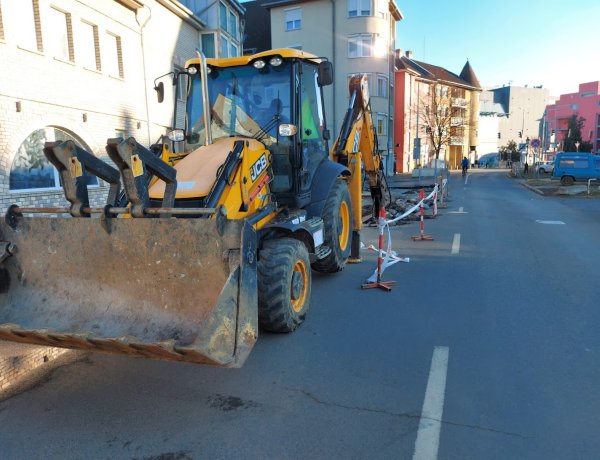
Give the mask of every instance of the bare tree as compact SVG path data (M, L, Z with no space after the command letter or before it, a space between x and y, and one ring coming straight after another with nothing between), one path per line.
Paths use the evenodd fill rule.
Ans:
M451 138L454 136L464 137L465 126L469 123L465 113L465 105L457 103L452 94L453 89L437 82L430 86L429 94L419 99L418 113L425 126L426 137L431 148L434 153L434 157L437 161L443 148L449 150L451 143Z

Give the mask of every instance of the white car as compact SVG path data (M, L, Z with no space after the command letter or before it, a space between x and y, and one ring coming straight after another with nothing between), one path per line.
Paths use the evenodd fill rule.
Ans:
M554 169L554 162L545 162L540 164L539 164L537 168L539 173L552 173Z

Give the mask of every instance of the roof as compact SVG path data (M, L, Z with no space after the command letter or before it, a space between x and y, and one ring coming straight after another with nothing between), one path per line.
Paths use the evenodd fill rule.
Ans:
M399 70L405 70L427 80L436 81L456 86L464 87L471 90L477 90L481 91L482 89L473 70L468 62L463 69L460 76L442 67L411 59L405 56L396 59L396 68Z
M460 78L468 82L473 86L481 89L481 86L468 60L467 61L460 74Z

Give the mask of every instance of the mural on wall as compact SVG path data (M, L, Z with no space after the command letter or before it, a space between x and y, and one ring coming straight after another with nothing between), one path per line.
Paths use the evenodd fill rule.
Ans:
M64 130L54 127L46 127L32 132L23 142L18 149L13 160L10 175L10 191L38 190L42 189L51 190L60 188L60 178L56 169L48 162L43 153L43 149L45 142L70 140L83 149L90 150L82 142ZM86 181L88 185L98 185L97 178L89 173L85 172Z

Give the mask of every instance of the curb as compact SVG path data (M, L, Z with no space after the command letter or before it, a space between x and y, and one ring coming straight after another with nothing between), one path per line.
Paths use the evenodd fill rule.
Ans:
M536 188L527 184L524 182L522 182L522 185L532 191L540 195L545 196L545 195L543 192Z

